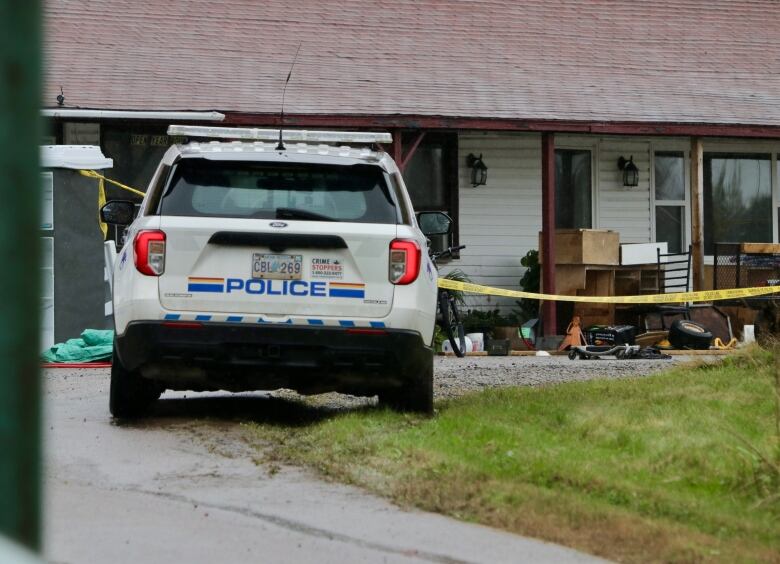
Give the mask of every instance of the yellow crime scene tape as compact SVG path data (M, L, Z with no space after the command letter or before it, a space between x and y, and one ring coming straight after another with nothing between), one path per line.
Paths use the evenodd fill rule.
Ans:
M629 304L647 304L693 302L706 302L731 299L747 298L767 295L780 292L780 286L773 286L673 293L629 296L572 296L536 293L511 290L462 282L439 277L438 284L439 288L462 291L468 293L550 301L594 303Z
M762 296L780 292L780 286L774 286L673 293L631 296L571 296L525 292L468 283L442 278L438 278L438 287L445 289L456 290L469 293L551 301L590 303L635 304L646 304L692 302L704 302ZM81 169L80 174L98 180L98 210L106 203L105 186L106 182L142 197L146 196L144 192L103 176L95 171ZM107 226L99 217L99 224L105 240L107 234Z
M104 239L107 237L108 228L100 216L100 210L106 202L105 187L105 181L113 185L142 197L146 194L141 191L106 177L93 170L85 170L83 169L78 171L82 175L90 178L94 178L98 180L98 220L100 229Z

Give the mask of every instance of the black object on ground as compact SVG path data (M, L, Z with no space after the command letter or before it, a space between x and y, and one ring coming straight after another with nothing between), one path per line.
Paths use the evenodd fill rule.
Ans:
M613 356L618 359L671 359L671 355L663 354L653 347L646 347L642 349L639 345L626 345L604 346L596 346L592 345L571 347L568 354L569 360L575 360L578 358L582 360L598 359L608 356Z
M485 349L488 353L489 356L508 356L510 349L510 339L488 339L485 344Z
M584 333L587 341L589 345L602 346L635 345L636 327L629 325L618 325L614 326L600 325L592 325L587 328Z
M669 331L669 341L674 348L679 349L685 349L704 350L708 349L713 339L713 335L707 328L700 324L689 320L677 320L672 325Z

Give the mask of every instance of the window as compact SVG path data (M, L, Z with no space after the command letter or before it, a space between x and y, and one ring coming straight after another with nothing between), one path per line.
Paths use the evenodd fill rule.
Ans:
M135 124L131 125L104 125L101 132L102 148L104 154L115 161L110 174L111 178L142 191L145 191L163 155L171 145L180 140L166 135L167 125L149 126ZM141 200L138 196L107 184L106 188L108 200L120 199Z
M40 229L45 230L54 230L54 207L53 202L54 198L53 189L53 171L41 172L41 220Z
M681 253L686 247L686 231L685 161L684 154L680 152L656 152L654 156L655 208L655 240L659 242L667 242L669 253Z
M426 133L407 166L403 175L406 186L416 212L425 211L443 211L453 219L453 232L448 242L447 236L433 237L431 243L432 250L439 251L457 243L458 182L457 139L456 134L434 133ZM412 142L412 135L408 138L404 137L404 147L408 147Z
M576 150L560 149L555 151L556 217L556 228L566 229L592 228L592 193L591 150Z
M161 201L160 213L166 215L259 218L280 218L372 223L397 223L396 209L389 192L386 174L378 166L361 164L352 166L282 163L256 163L236 161L219 161L191 158L180 161L173 172L173 177Z
M713 255L715 242L773 242L773 231L771 170L771 156L767 154L705 153L703 165L704 179L704 240L705 254Z
M53 266L54 254L54 241L53 237L41 237L42 246L41 263L41 306L42 310L40 331L41 329L41 350L47 349L54 345L54 270Z

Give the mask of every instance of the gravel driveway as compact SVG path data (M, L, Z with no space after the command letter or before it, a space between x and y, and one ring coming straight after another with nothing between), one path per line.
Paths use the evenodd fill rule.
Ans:
M693 360L690 356L676 356L670 359L644 360L622 360L610 359L588 360L569 360L567 356L536 357L532 356L478 356L459 358L452 356L436 356L434 360L434 387L435 399L445 399L457 397L467 393L494 387L544 385L575 381L610 378L641 377L669 369L676 365ZM308 404L328 409L345 409L374 404L377 399L343 395L332 393L303 398L294 392L283 390L272 395L289 399L300 399ZM723 357L703 357L696 357L696 361L717 362Z
M690 357L675 357L671 359L645 360L569 360L567 356L552 356L548 357L520 356L468 357L462 358L439 356L435 357L435 393L437 398L451 398L470 392L492 387L554 384L570 381L580 381L601 378L620 378L645 376L668 369L682 361L690 361Z

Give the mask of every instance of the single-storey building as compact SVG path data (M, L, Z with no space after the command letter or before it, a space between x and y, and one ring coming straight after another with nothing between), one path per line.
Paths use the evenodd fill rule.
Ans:
M376 130L392 131L396 143L388 149L400 164L418 210L446 210L455 220L454 242L468 246L447 267L461 269L476 283L515 289L524 270L519 260L542 241L542 255L552 256L555 228L592 228L618 231L621 243L667 242L670 250L692 249L694 290L712 285L710 265L716 242L780 242L780 21L775 0L667 0L596 2L580 0L457 2L414 0L299 2L236 0L224 3L177 0L161 3L128 4L119 0L45 1L45 85L43 103L50 143L98 144L115 165L108 176L142 189L170 141L165 132L170 123L207 123L223 125ZM554 263L545 261L544 291L555 293ZM512 300L471 297L473 306L515 305ZM480 161L487 167L486 184L474 186L471 174ZM546 329L552 331L555 305L545 304ZM299 50L285 96L284 119L280 109L286 80ZM636 166L637 180L625 178L627 161Z

